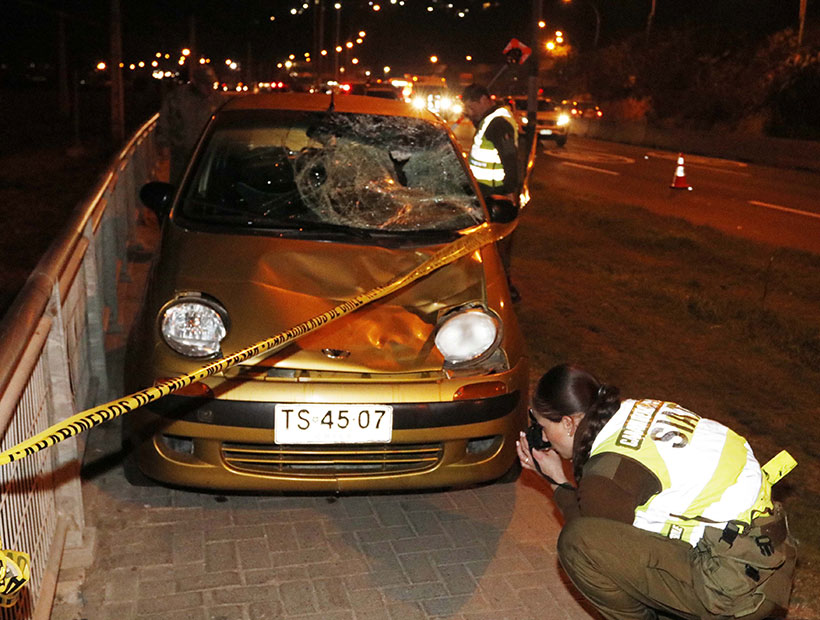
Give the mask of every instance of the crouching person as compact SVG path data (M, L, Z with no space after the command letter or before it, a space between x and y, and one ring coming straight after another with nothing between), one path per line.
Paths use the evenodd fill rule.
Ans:
M771 486L788 467L774 461L761 468L744 438L717 422L702 417L673 403L657 400L621 400L618 388L604 384L579 367L560 364L541 376L532 401L530 429L521 435L517 450L523 467L538 472L549 481L565 521L558 543L559 560L575 586L608 619L703 618L739 618L753 620L786 615L795 563L795 549L781 504L771 500ZM571 460L577 487L569 483L561 459Z

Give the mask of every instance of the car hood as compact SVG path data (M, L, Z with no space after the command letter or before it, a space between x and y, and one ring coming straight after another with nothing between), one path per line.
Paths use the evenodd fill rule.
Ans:
M176 229L162 245L176 250L159 261L157 277L165 293L160 305L182 292L191 291L207 294L225 307L229 315L228 335L223 342L223 353L227 355L287 330L355 296L385 284L417 267L442 245L420 248L391 248L258 236L212 234ZM256 365L293 369L358 372L417 372L441 370L443 360L432 339L440 312L467 302L486 302L487 281L485 263L486 248L450 264L384 298L377 300L304 336L286 348L266 358L253 360Z

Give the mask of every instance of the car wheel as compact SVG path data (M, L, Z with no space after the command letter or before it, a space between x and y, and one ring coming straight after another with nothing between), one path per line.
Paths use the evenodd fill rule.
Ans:
M567 137L566 136L562 136L556 139L556 143L558 147L564 147L567 141Z
M136 449L130 438L123 436L121 443L122 464L123 474L125 479L131 486L140 487L153 487L158 485L158 483L144 474L139 468L135 455Z
M508 470L500 477L496 481L497 483L504 484L508 484L517 481L521 474L522 470L520 461L517 457Z

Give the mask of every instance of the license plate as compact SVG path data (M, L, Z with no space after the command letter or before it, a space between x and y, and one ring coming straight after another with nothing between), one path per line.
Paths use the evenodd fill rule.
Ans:
M541 135L550 135L553 133L552 130L548 129L544 129L540 130L540 132Z
M392 406L386 405L358 404L305 404L275 404L274 439L275 444L337 444L360 443L388 443L392 438L393 415Z

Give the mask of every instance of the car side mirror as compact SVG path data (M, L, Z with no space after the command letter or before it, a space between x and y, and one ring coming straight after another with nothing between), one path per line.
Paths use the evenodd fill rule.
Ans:
M486 201L490 214L491 221L497 223L508 223L513 221L518 215L518 204L511 198L504 195L495 194L487 197Z
M161 222L168 216L175 189L173 185L163 182L154 181L146 184L141 187L139 194L141 202L155 213Z

